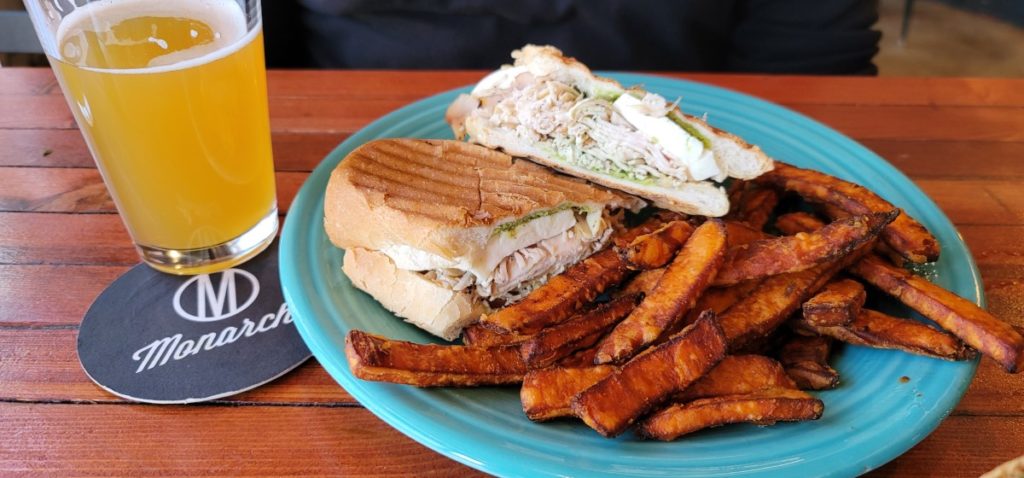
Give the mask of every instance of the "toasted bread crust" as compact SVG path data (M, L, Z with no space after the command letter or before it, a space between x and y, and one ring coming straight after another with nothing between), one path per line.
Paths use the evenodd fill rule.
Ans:
M383 139L368 142L350 153L332 173L325 196L325 228L331 241L340 248L359 247L376 250L395 244L406 245L447 258L454 258L485 247L494 227L533 212L569 203L598 208L610 207L635 210L643 206L643 202L636 198L555 173L528 161L515 160L507 154L459 141L407 139ZM365 227L378 223L380 227Z

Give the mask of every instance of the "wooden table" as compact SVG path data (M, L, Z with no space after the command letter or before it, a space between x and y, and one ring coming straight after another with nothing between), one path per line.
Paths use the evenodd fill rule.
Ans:
M366 411L332 380L314 360L273 383L250 392L201 405L159 406L131 404L99 389L82 373L75 354L76 328L89 303L108 283L139 261L49 69L0 69L0 474L243 475L462 475L474 472L410 440ZM700 75L678 75L750 93L798 110L853 137L903 170L942 207L961 231L981 267L990 309L999 316L1024 326L1024 120L1024 80L852 78ZM411 101L480 79L482 72L274 72L268 76L279 199L284 212L307 174L336 144L370 121ZM1024 452L1024 377L1007 375L985 359L963 401L935 432L909 452L875 472L874 476L974 476Z

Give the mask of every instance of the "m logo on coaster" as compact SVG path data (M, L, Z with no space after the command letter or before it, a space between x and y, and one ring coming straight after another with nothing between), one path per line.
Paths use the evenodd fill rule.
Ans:
M84 318L79 332L78 345L79 358L85 371L97 384L117 395L135 400L154 403L188 403L218 398L256 387L285 373L306 360L310 354L294 326L279 285L276 244L257 257L240 266L214 274L191 276L173 276L158 272L144 265L136 266L116 280L96 299Z
M259 294L259 282L253 274L241 269L229 269L213 275L219 277L219 286L214 287L214 282L209 274L198 275L182 284L176 291L173 301L174 308L180 317L199 322L212 322L231 317L243 311L254 302ZM237 304L239 293L248 295L241 305Z

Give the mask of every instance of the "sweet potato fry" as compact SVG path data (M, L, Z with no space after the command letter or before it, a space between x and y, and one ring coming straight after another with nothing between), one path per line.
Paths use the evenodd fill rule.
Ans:
M622 281L628 273L625 263L614 249L605 249L578 263L538 288L521 301L480 319L482 325L498 332L515 332L528 335L535 333L544 327L559 323L567 319L591 302L607 288Z
M771 236L759 230L755 229L744 223L733 220L722 220L727 230L727 249L730 249L771 237Z
M748 186L730 195L730 201L731 209L726 218L742 222L757 230L763 229L780 199L779 195L775 190L756 186L748 183Z
M825 263L804 271L782 274L767 278L754 290L724 312L718 319L729 343L729 350L741 350L750 343L769 334L785 321L800 305L808 297L816 292L841 269L842 263Z
M557 365L558 367L571 368L586 368L594 366L594 358L596 354L596 347L591 346L591 347L577 351L559 361Z
M518 344L528 339L530 336L512 332L504 333L498 332L477 323L468 326L463 329L462 338L464 345L480 347L489 347L501 345L511 345Z
M893 248L883 241L877 241L874 247L875 252L890 260L895 264L902 265L907 262L906 258L894 250ZM834 220L847 217L851 214L831 205L823 204L819 204L818 208L821 213Z
M612 293L613 297L619 297L632 294L640 293L647 295L652 292L667 268L660 268L642 271L631 279L623 288Z
M1012 326L998 319L971 302L903 269L893 265L875 255L869 255L851 267L850 271L867 282L892 295L902 302L936 323L985 355L993 359L1010 373L1015 373L1024 368L1024 337Z
M577 351L594 345L604 334L633 310L642 298L641 293L622 297L579 314L572 319L542 330L521 344L520 349L523 360L529 368L542 368L551 365Z
M673 396L673 401L685 402L708 397L754 393L769 388L788 388L795 389L796 385L786 373L780 363L770 358L759 355L731 355L726 357L703 377L695 382L689 387Z
M638 270L656 269L664 266L669 263L693 232L695 227L684 221L673 221L666 224L656 231L640 236L627 246L619 251L623 256L630 268Z
M389 339L357 330L351 330L346 337L345 351L351 370L355 376L365 380L405 384L421 387L448 386L470 386L512 384L521 382L527 368L520 357L518 347L504 346L490 348L461 346L427 345Z
M789 235L794 235L800 233L805 233L820 229L826 225L826 223L811 213L800 211L779 215L776 219L774 224L777 229L784 234Z
M573 397L610 375L618 368L610 365L599 365L582 368L566 368L558 367L531 371L525 376L520 393L521 402L525 413L529 419L536 421L543 421L561 417L573 416L570 403Z
M779 359L785 369L785 373L795 382L800 389L809 390L821 390L835 388L839 383L839 373L829 366L827 362L831 349L832 339L828 337L794 335L788 339L779 352Z
M501 333L516 332L520 334L531 335L543 328L565 321L610 287L618 284L626 278L629 272L625 262L614 248L607 248L574 265L536 289L521 301L481 318L480 325ZM635 228L625 231L613 240L628 244L638 236L656 229L663 222L656 216Z
M823 327L806 324L817 332L847 343L877 348L896 349L915 354L950 360L963 360L974 356L973 350L969 349L958 339L952 335L911 319L893 317L883 313L864 308L853 322L845 326Z
M674 393L687 387L714 367L725 356L726 342L713 314L709 312L667 342L636 357L608 376L574 397L572 401L572 411L589 426L603 435L609 437L619 435L638 418L667 399Z
M827 284L823 291L812 297L802 305L803 318L810 324L818 326L839 326L849 324L857 317L866 300L866 293L862 285L854 280L844 279L833 281Z
M820 418L824 408L821 401L803 391L782 388L745 395L735 395L707 398L684 404L673 405L653 414L638 426L639 433L644 436L665 441L671 441L683 435L707 428L734 423L752 423L760 425L769 425L781 421L793 421L814 420Z
M757 279L788 272L800 271L845 255L862 244L875 238L881 230L897 216L898 210L893 210L883 213L876 213L863 216L853 216L833 222L811 233L800 233L793 235L766 239L729 249L725 262L713 282L718 286L729 285L752 279Z
M781 188L795 192L811 202L825 203L855 215L892 211L894 206L866 188L820 172L796 167L777 161L774 169L759 177L756 181L762 184L771 184ZM912 262L918 263L931 262L938 259L940 251L938 240L922 225L904 212L883 230L881 238L895 250Z
M726 231L720 220L710 219L696 229L653 290L633 312L600 341L595 363L622 363L656 340L689 310L713 279L725 255Z
M731 306L747 295L759 286L760 281L749 281L727 287L710 287L703 293L683 320L678 321L663 334L654 344L656 345L662 343L676 333L697 320L704 311L711 310L718 316L725 312Z

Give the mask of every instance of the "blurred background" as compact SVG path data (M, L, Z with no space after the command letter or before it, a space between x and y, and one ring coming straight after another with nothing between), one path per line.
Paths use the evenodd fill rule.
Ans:
M885 76L986 76L1015 77L1024 76L1024 0L879 0L877 5L878 19L871 28L882 33L874 63L879 74ZM0 66L46 66L46 58L38 54L38 48L20 0L0 0ZM295 31L279 25L288 19L298 22L300 14L292 11L301 9L294 0L264 0L264 6L267 42L271 49L268 53L269 67L316 67L317 61L299 61L300 56L309 53L293 51L303 43L295 40ZM304 0L306 23L321 16L318 6L332 3L328 1ZM591 64L594 60L581 55L581 59ZM596 68L615 68L611 66L597 64ZM855 72L872 74L871 70ZM874 4L866 0L863 5ZM744 69L756 70L755 66ZM840 73L845 71L822 71Z

